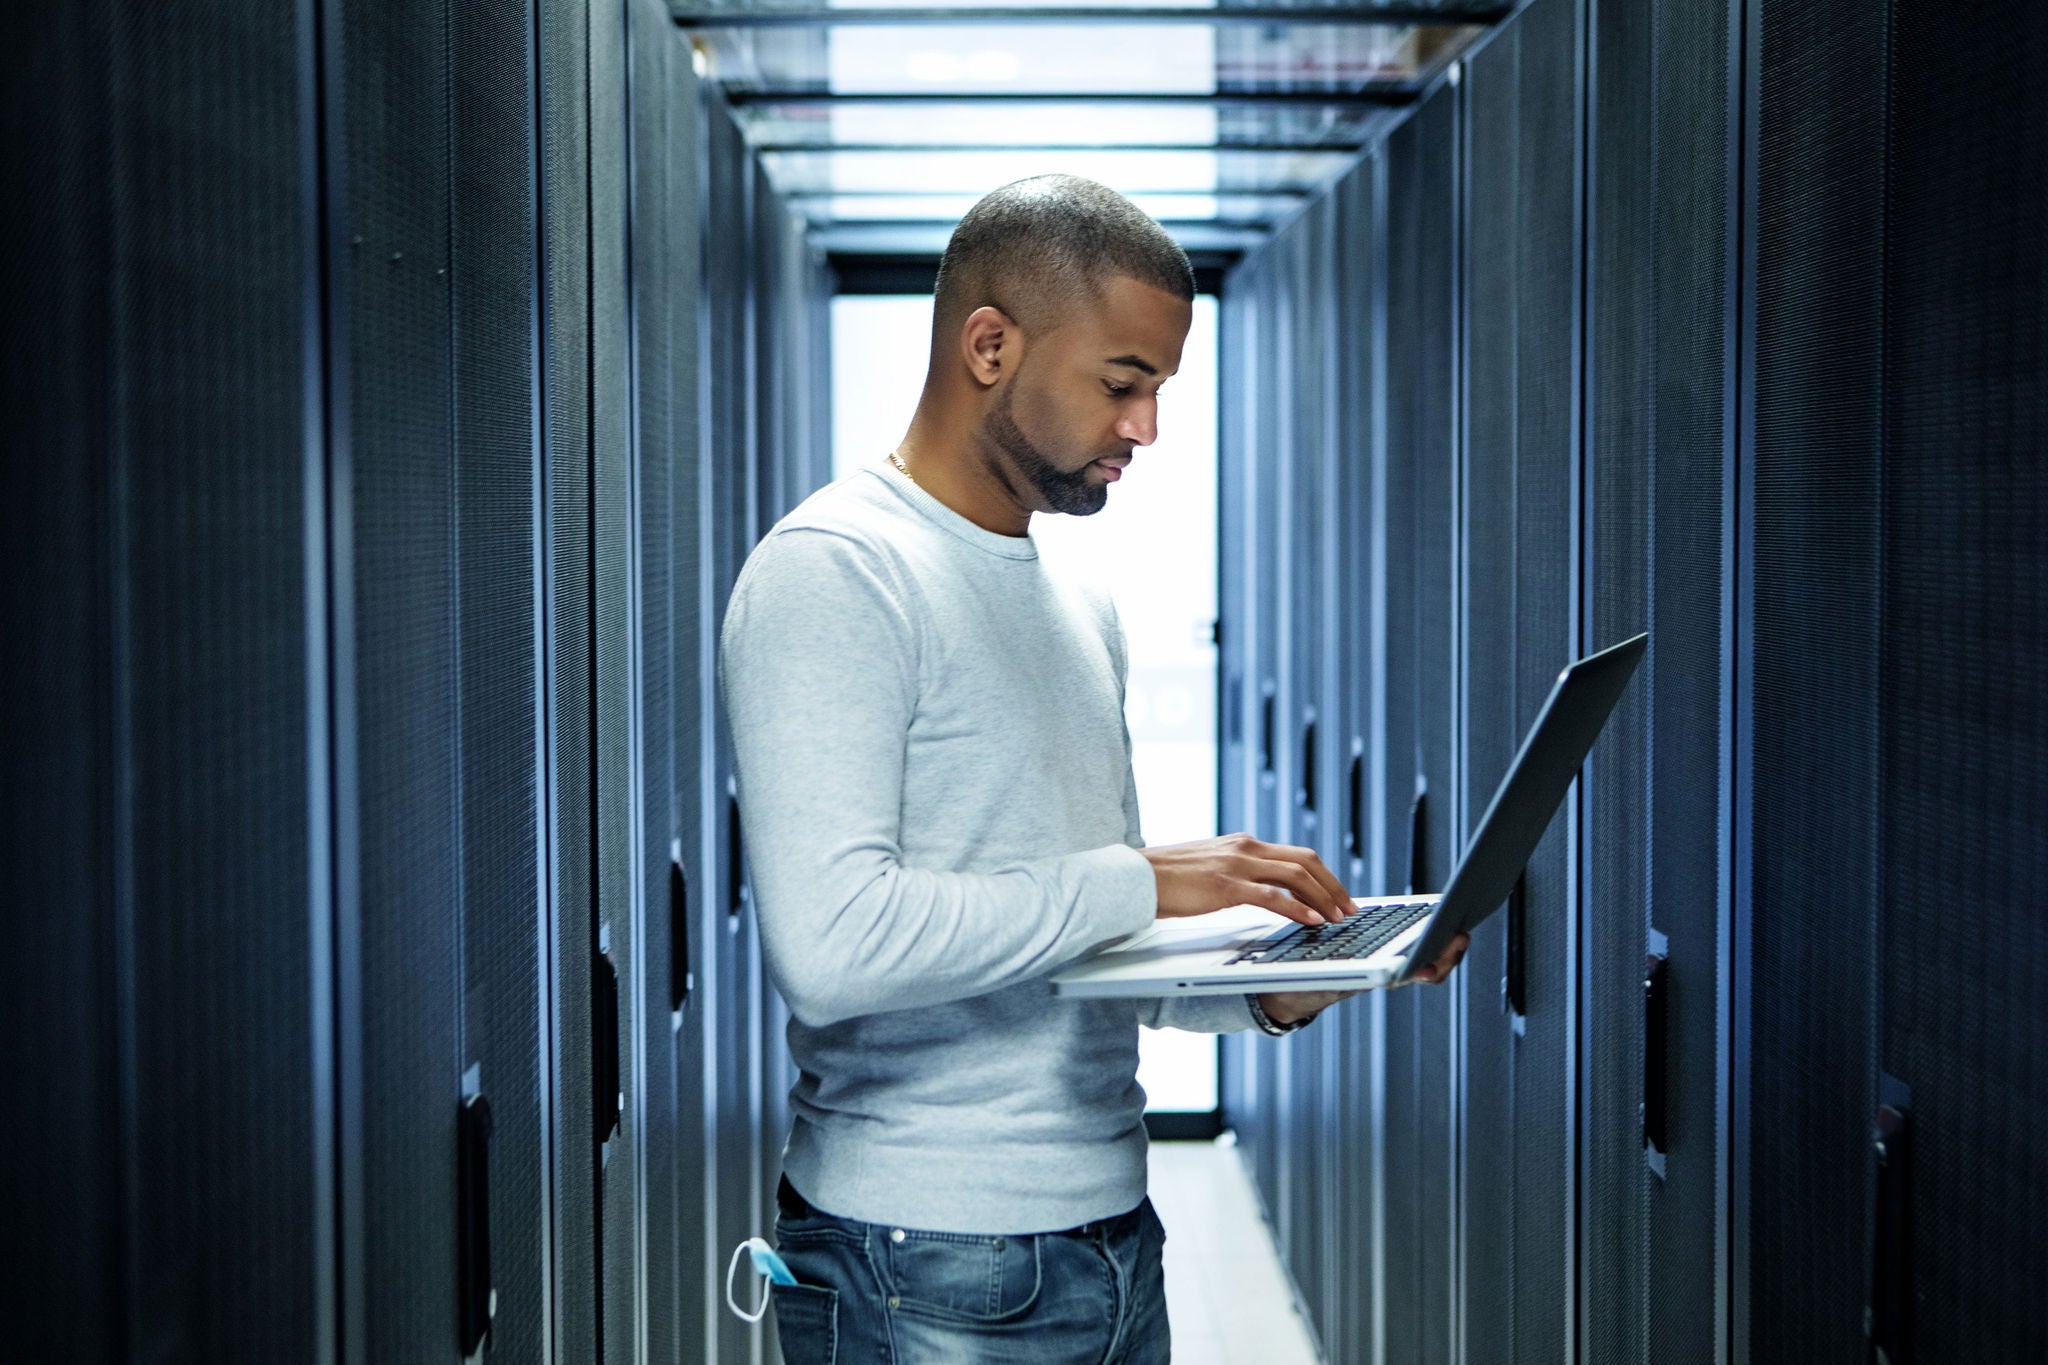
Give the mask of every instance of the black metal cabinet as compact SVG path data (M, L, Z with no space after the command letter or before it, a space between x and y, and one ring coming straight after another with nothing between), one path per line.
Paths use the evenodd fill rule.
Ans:
M2000 3L1947 43L1932 5L1746 7L1760 98L1742 169L1756 187L1745 230L1742 508L1744 666L1738 677L1738 1029L1738 1241L1748 1252L1738 1346L1748 1357L1914 1361L2034 1358L2048 1345L2038 1236L2028 1235L2048 1197L2048 1168L2019 1136L2041 1104L2044 977L2037 917L2012 908L2048 861L2041 708L2044 480L2037 453L2048 418L2039 342L2044 301L2037 246L2048 212L2038 154L2048 103L2028 72L2048 56L2048 27L2035 7ZM1824 55L1828 80L1801 77Z
M1586 1241L1578 1296L1582 1339L1592 1360L1707 1359L1726 1349L1723 1197L1726 1039L1721 1025L1728 921L1724 759L1730 739L1724 711L1731 571L1724 549L1730 528L1736 206L1730 172L1733 137L1731 16L1724 7L1595 6L1589 175L1586 511L1588 650L1648 630L1650 655L1613 715L1582 780L1587 827L1583 921L1584 1195L1587 1223L1606 1234ZM1662 957L1661 995L1647 999L1646 962Z
M1279 840L1323 852L1318 745L1329 703L1323 661L1332 643L1324 638L1323 602L1334 587L1325 576L1326 515L1331 454L1327 435L1332 403L1326 330L1333 303L1328 268L1336 205L1327 195L1307 210L1289 235L1276 245L1285 364L1272 471L1282 517L1280 541L1281 732ZM1284 1243L1295 1266L1312 1323L1324 1329L1329 1296L1322 1232L1328 1213L1328 1163L1321 1161L1326 1064L1332 1050L1331 1031L1311 1028L1288 1039L1274 1050L1286 1135L1275 1147L1280 1182L1273 1195Z
M539 1012L540 914L535 716L538 703L534 434L535 244L530 233L532 125L527 19L458 3L400 10L345 6L332 15L336 163L329 171L329 339L337 377L327 526L333 541L337 921L342 1342L351 1359L417 1355L487 1336L494 1349L536 1356L547 1324ZM468 1184L458 1189L459 1115L481 1093L493 1120L473 1135ZM457 1333L458 1278L467 1267L471 1322Z
M1461 535L1456 468L1458 417L1456 226L1459 220L1460 112L1454 87L1440 87L1387 141L1386 481L1386 678L1383 829L1389 891L1438 892L1447 880L1456 854L1452 818L1460 773L1453 761L1458 629L1454 608ZM1451 989L1409 987L1384 998L1385 1076L1379 1286L1384 1311L1382 1360L1450 1359L1453 1301L1453 1017Z
M1578 414L1578 188L1576 178L1578 8L1569 0L1538 0L1467 65L1463 91L1469 117L1463 314L1465 327L1463 789L1459 827L1468 839L1562 667L1575 656ZM1457 989L1462 1002L1461 1280L1464 1360L1554 1360L1567 1354L1568 1269L1572 1256L1572 1060L1576 1024L1574 811L1561 810L1528 863L1520 893L1476 931Z
M1327 426L1331 489L1324 511L1326 593L1322 629L1328 651L1327 717L1321 735L1322 846L1325 860L1354 897L1387 892L1375 815L1383 790L1374 760L1383 745L1377 701L1381 692L1379 605L1384 599L1384 515L1378 497L1383 470L1379 403L1384 356L1382 195L1384 158L1375 152L1337 186L1329 257L1331 400ZM1322 1248L1328 1306L1320 1333L1327 1354L1336 1359L1370 1359L1376 1310L1373 1282L1384 1080L1379 1045L1381 1007L1372 996L1349 1000L1321 1020L1332 1031L1321 1085L1325 1099L1320 1149L1340 1155L1329 1163Z
M244 2L165 24L158 15L72 7L9 16L7 170L12 256L4 320L8 457L0 593L8 654L0 676L8 733L0 768L10 807L0 845L10 943L0 958L0 1069L10 1102L1 1179L15 1249L0 1296L18 1357L93 1362L165 1357L319 1359L334 1298L323 1272L336 1226L330 1204L333 1035L315 1022L330 1004L314 968L330 925L324 771L309 735L308 714L324 715L324 685L307 643L323 626L317 330L305 307L319 252L304 209L320 168L299 135L305 35L289 9Z

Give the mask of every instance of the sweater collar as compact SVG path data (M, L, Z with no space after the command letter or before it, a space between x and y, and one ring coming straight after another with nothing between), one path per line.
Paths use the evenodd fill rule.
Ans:
M911 506L939 526L972 546L1003 558L1025 560L1038 558L1037 544L1033 536L1014 537L991 531L975 523L949 507L895 468L885 457L880 463L864 467L866 471L883 481Z

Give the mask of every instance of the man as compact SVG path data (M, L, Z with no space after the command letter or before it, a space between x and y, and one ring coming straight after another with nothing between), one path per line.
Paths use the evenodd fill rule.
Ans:
M1349 893L1311 850L1237 836L1142 848L1123 703L1124 637L1106 585L1067 577L1042 559L1028 526L1033 512L1096 513L1134 450L1155 440L1158 389L1179 365L1195 288L1185 253L1148 217L1103 185L1050 175L1009 184L981 200L956 228L938 274L929 375L908 435L890 456L811 495L756 546L736 583L722 631L719 675L735 742L744 826L767 969L791 1007L790 1050L799 1067L775 1240L799 1283L772 1292L784 1354L792 1362L1166 1362L1160 1226L1148 1199L1136 1025L1218 1032L1299 1027L1339 994L1290 993L1135 1002L1054 998L1044 977L1086 951L1152 922L1252 902L1312 925L1350 912ZM1419 979L1441 981L1465 950L1463 939Z

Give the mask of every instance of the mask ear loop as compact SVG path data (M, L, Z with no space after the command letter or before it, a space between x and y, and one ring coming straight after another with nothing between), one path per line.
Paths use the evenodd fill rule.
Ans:
M767 1243L759 1237L751 1237L737 1247L729 1264L725 1290L728 1306L735 1315L750 1323L758 1323L765 1314L773 1287L772 1278L765 1284L759 1303L751 1313L740 1307L734 1298L734 1278L741 1259L751 1251L773 1252Z

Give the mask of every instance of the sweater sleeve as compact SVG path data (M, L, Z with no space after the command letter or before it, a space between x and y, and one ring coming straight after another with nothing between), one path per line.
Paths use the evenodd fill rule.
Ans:
M767 969L799 1021L814 1028L858 1016L967 998L1044 975L1099 945L1141 930L1156 914L1156 880L1147 860L1121 843L1060 856L1014 861L983 874L908 867L901 862L900 821L906 742L918 696L918 628L885 564L854 539L819 528L788 527L756 546L735 585L720 632L718 681L735 749L742 824Z
M1172 1028L1198 1033L1230 1033L1253 1027L1256 1022L1251 1014L1249 995L1167 996L1135 999L1134 1003L1139 1024L1153 1029ZM1144 848L1131 742L1127 721L1124 728L1125 766L1125 786L1123 799L1127 844L1134 848ZM1112 603L1110 610L1111 647L1117 670L1120 705L1127 689L1128 660L1126 639Z

